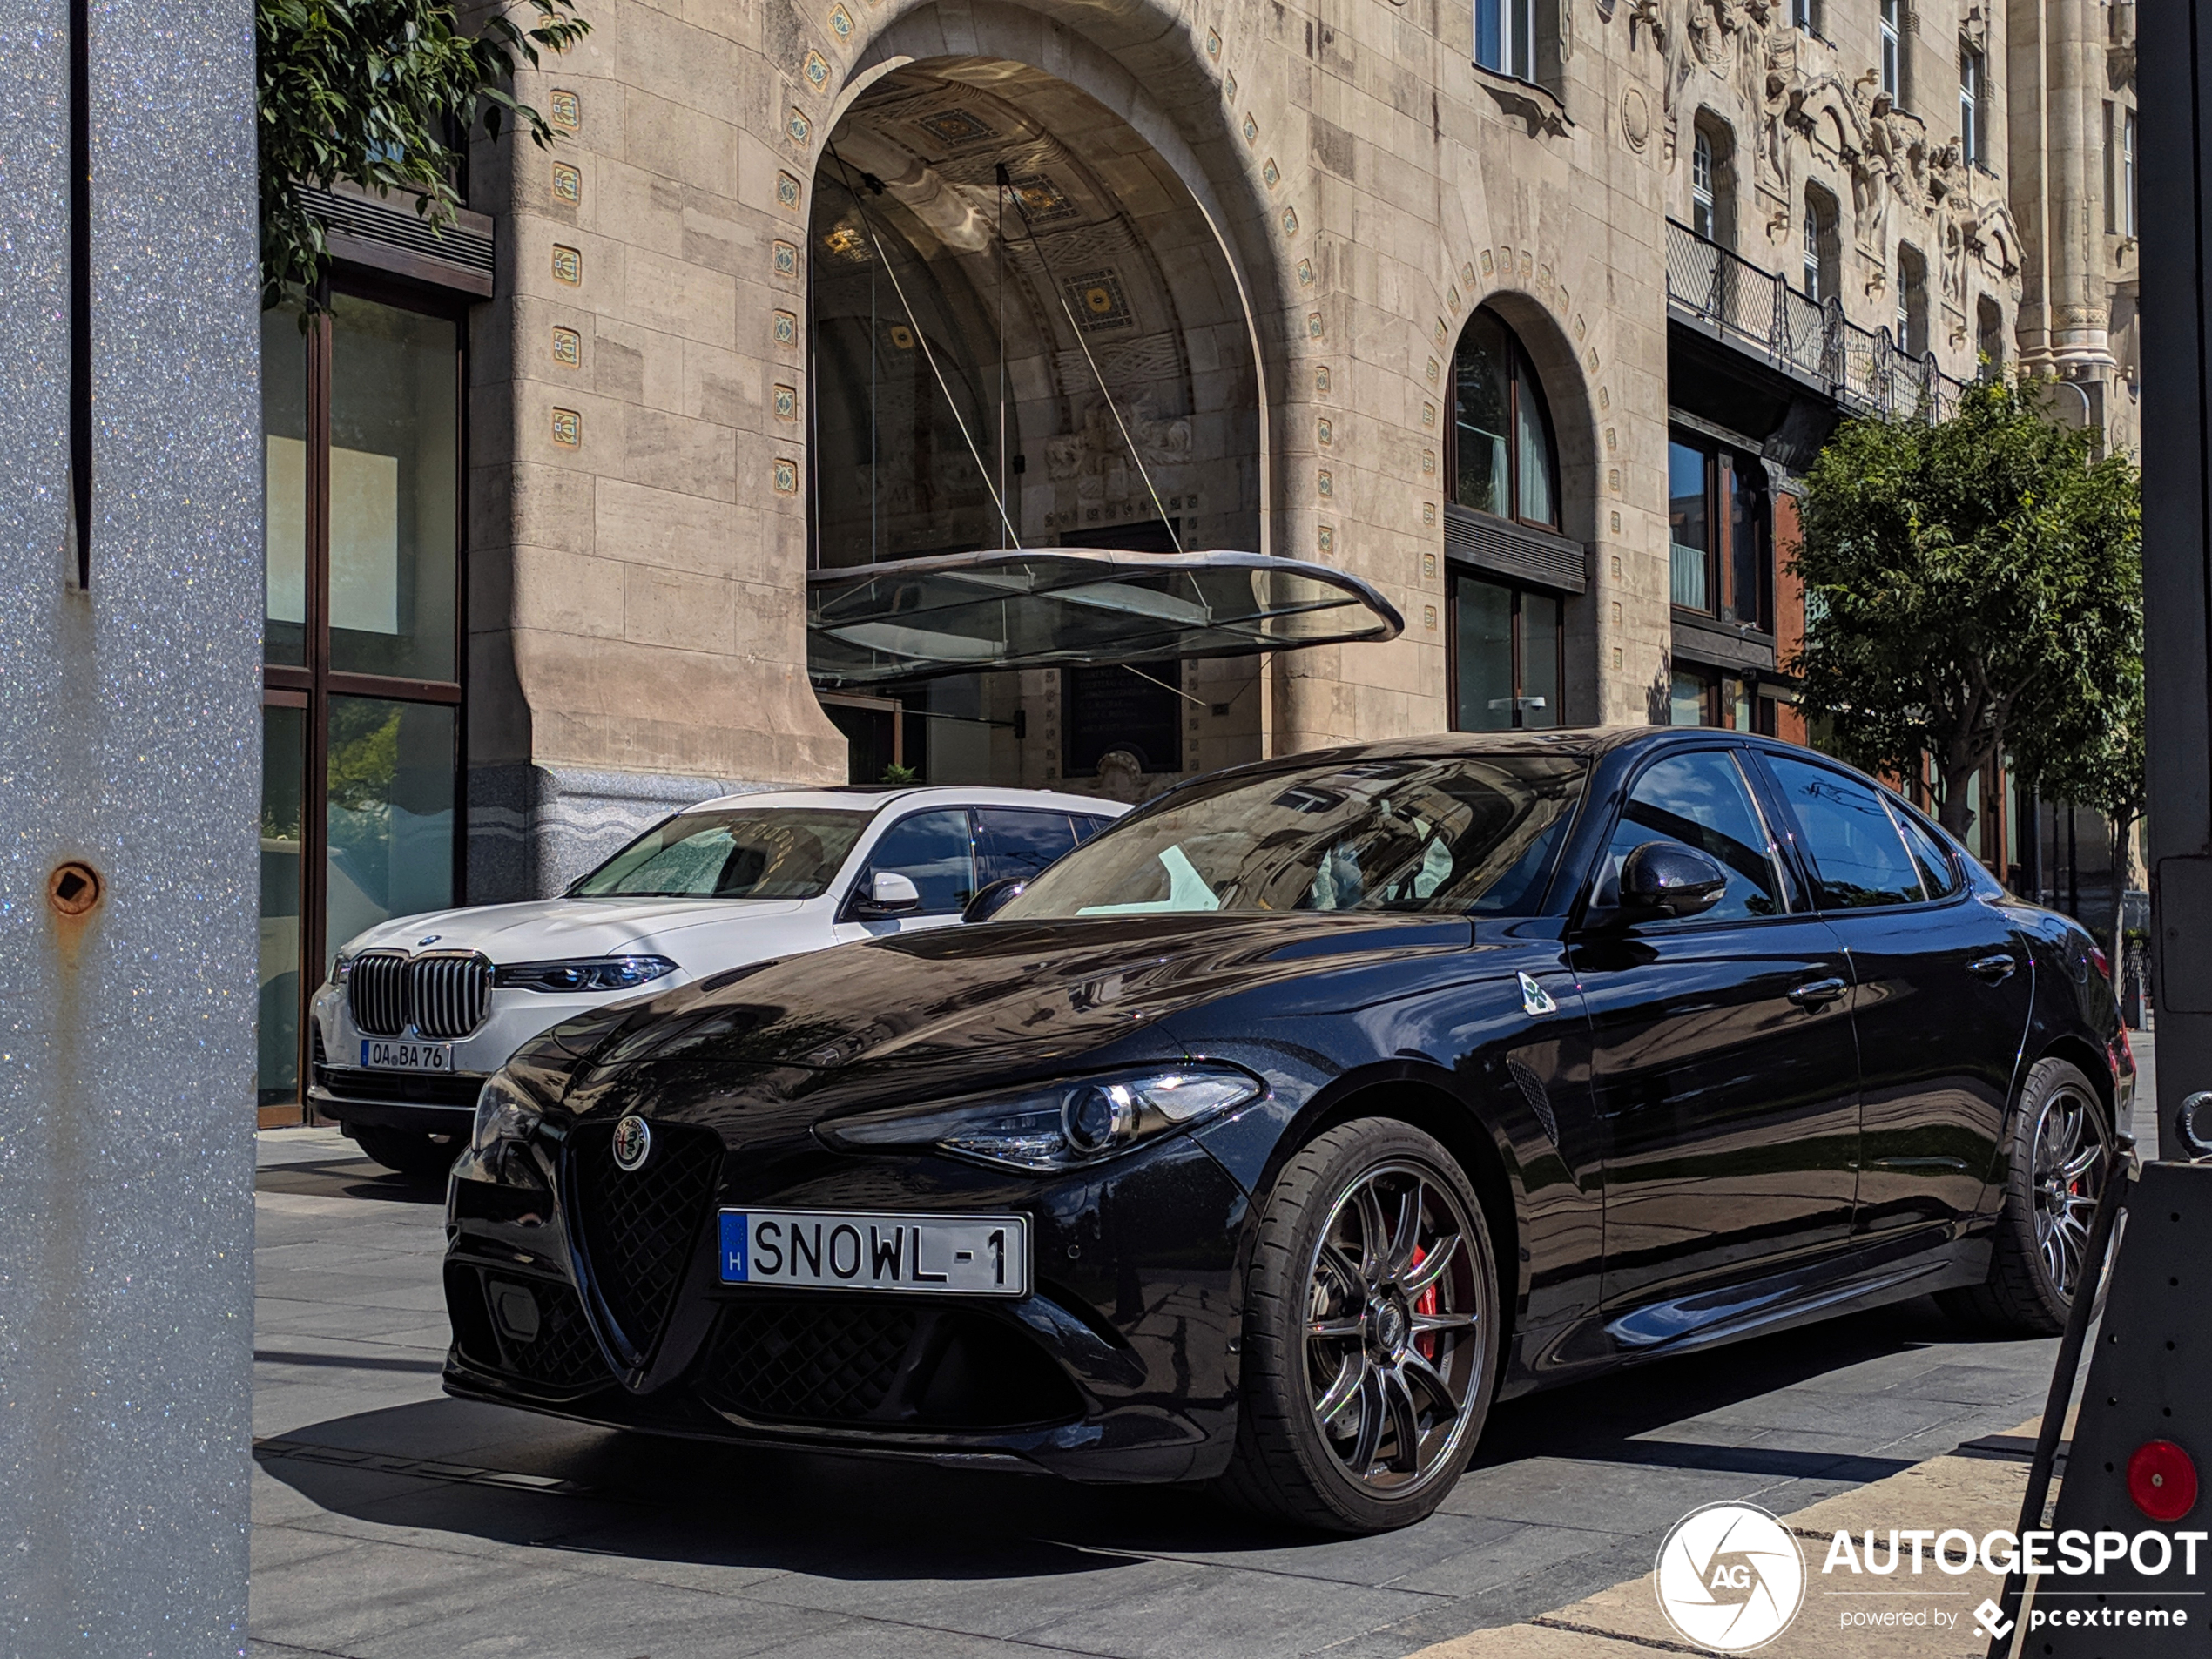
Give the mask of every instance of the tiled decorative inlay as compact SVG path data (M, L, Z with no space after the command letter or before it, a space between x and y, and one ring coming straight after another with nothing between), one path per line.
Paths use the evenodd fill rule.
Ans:
M1440 381L1440 368L1437 359L1433 357L1427 360L1425 376L1431 384L1436 384Z
M1012 179L1009 185L1026 219L1033 223L1043 223L1077 216L1081 210L1051 179L1039 172Z
M576 329L556 326L551 331L551 356L556 362L570 368L580 367L582 353L580 334Z
M1309 314L1307 323L1309 337L1314 339L1322 338L1324 328L1322 314L1317 311Z
M1332 554L1334 549L1334 530L1332 526L1325 524L1318 527L1317 540L1318 551L1324 555Z
M826 90L831 76L831 69L826 60L818 51L810 48L806 56L803 67L805 77L810 86L819 93Z
M550 432L553 442L559 446L573 448L579 448L581 442L582 417L580 412L555 407L550 413Z
M852 39L856 26L848 8L841 3L834 5L829 14L828 20L831 30L841 43Z
M556 199L573 206L580 203L582 190L581 172L575 165L556 161L550 168L550 191Z
M1311 259L1301 259L1297 267L1300 286L1312 286L1316 279Z
M799 180L788 172L778 172L776 190L779 204L786 208L795 209L799 206L801 190Z
M1281 213L1281 224L1285 237L1295 238L1298 232L1298 219L1295 208L1286 206Z
M778 239L772 243L772 266L778 276L796 277L799 268L799 254L795 244Z
M1609 493L1618 494L1622 487L1622 475L1619 469L1614 468L1608 470L1608 489Z
M1426 630L1433 631L1438 628L1439 616L1438 608L1433 604L1426 604L1423 609L1424 624Z
M956 107L934 111L918 118L914 125L931 137L948 145L965 145L998 138L998 131L972 111Z
M1332 443L1333 431L1332 421L1325 417L1318 420L1317 423L1317 434L1318 441L1321 445L1327 446Z
M1103 268L1072 278L1064 284L1067 295L1079 324L1086 332L1132 327L1135 321L1117 273L1110 268Z
M1433 526L1437 521L1437 505L1432 502L1424 502L1422 509L1423 523L1428 526Z
M1278 165L1273 158L1270 157L1264 161L1262 170L1263 179L1267 188L1273 189L1279 184L1281 176Z
M1622 530L1622 520L1620 512L1616 509L1610 512L1610 532L1617 536ZM1617 572L1619 562L1616 556L1614 562Z
M1486 277L1494 274L1493 256L1488 249L1483 249L1480 254L1481 273Z
M1232 103L1236 100L1238 87L1237 78L1232 71L1224 72L1224 94L1227 100Z
M786 127L786 135L795 145L804 147L809 143L811 136L811 120L806 112L793 105L788 111Z
M1433 475L1436 469L1437 459L1434 449L1425 449L1421 455L1421 469L1424 475Z
M1207 35L1205 50L1209 59L1217 60L1220 57L1222 48L1222 38L1217 30L1210 29Z
M772 472L773 488L777 493L784 495L796 495L798 489L799 469L795 459L778 457L774 460Z
M773 410L777 418L784 420L795 420L797 416L797 391L793 386L778 383L773 386Z
M1256 141L1258 130L1256 121L1250 113L1246 113L1242 119L1241 131L1244 138L1248 144Z
M1332 374L1328 364L1316 366L1314 376L1314 382L1316 393L1325 394L1331 390L1332 381Z
M582 119L580 95L574 91L555 88L549 96L547 116L550 124L556 128L570 132L580 131Z
M1333 485L1332 474L1328 470L1325 469L1318 472L1317 482L1318 493L1324 497L1332 497L1333 493Z
M797 340L797 315L791 311L777 310L772 313L772 334L777 345L795 346Z
M1425 401L1422 406L1421 417L1421 423L1424 428L1433 428L1436 423L1437 411L1435 403Z
M1437 556L1433 552L1426 552L1423 556L1423 576L1425 579L1433 579L1437 574Z
M1455 284L1447 287L1447 300L1448 308L1455 314L1460 311L1462 303L1459 288Z
M556 244L551 250L551 272L556 280L570 286L581 285L581 253L577 248Z

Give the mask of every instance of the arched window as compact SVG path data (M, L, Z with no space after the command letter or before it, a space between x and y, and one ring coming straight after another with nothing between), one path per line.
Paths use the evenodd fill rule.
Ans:
M1716 219L1714 191L1714 162L1712 144L1707 133L1701 130L1696 133L1692 158L1691 185L1692 228L1709 241L1716 239Z
M1926 263L1920 253L1908 246L1900 245L1898 256L1898 308L1894 337L1897 348L1909 356L1919 357L1928 352L1928 301Z
M2001 310L1994 299L1984 294L1977 302L1978 352L1981 361L1980 374L1983 378L1997 378L2002 375L2006 355L2004 326Z
M1553 429L1541 384L1525 348L1502 319L1486 307L1476 312L1461 334L1453 364L1455 418L1451 466L1453 496L1459 506L1553 529L1559 528L1559 492Z
M1834 198L1817 187L1809 185L1806 189L1802 228L1803 288L1807 298L1822 304L1840 291L1840 248L1837 227L1837 210Z
M1730 127L1710 110L1700 110L1695 118L1693 143L1690 157L1689 204L1691 228L1700 236L1727 248L1735 246L1735 217L1734 138Z

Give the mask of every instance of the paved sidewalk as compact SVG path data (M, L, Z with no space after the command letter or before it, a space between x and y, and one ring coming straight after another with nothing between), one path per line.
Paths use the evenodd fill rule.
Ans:
M656 1442L443 1398L436 1380L448 1336L438 1280L440 1207L326 1130L260 1136L254 1655L677 1657L691 1654L1035 1659L1041 1650L1142 1659L1258 1659L1315 1653L1383 1659L1561 1608L1643 1574L1665 1529L1698 1503L1743 1497L1783 1514L1845 1494L2037 1412L2054 1343L1965 1340L1923 1302L1512 1403L1496 1413L1476 1466L1430 1521L1383 1538L1328 1542L1265 1531L1181 1492L1077 1487L1044 1480Z

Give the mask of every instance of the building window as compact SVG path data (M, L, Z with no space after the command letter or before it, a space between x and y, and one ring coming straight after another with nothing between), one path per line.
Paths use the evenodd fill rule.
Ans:
M1880 67L1880 87L1894 103L1901 105L1903 102L1900 0L1879 0Z
M1917 250L1900 245L1898 259L1898 274L1895 344L1898 350L1913 358L1924 355L1928 350L1928 294L1925 260Z
M1995 300L1984 294L1977 302L1977 349L1980 360L1982 378L1994 378L2001 374L2005 360L2004 327L2001 310Z
M1465 731L1548 728L1561 724L1563 603L1556 596L1456 570L1453 573L1448 646L1454 730Z
M1840 247L1837 230L1837 212L1834 199L1817 187L1808 185L1801 231L1803 291L1808 299L1823 304L1840 291Z
M1986 137L1984 105L1985 59L1979 51L1962 43L1959 58L1959 141L1962 163L1970 167L1986 166Z
M1671 602L1675 607L1764 631L1770 631L1772 582L1769 511L1762 465L1754 459L1678 428L1669 435L1669 464Z
M1809 34L1817 35L1819 31L1820 17L1817 0L1792 0L1791 8L1792 23L1796 28Z
M1683 664L1672 670L1669 678L1669 724L1678 726L1703 726L1777 736L1779 729L1779 709L1777 698L1762 693L1756 679L1741 678L1709 669Z
M2138 235L2136 158L2137 154L2137 113L2130 108L2121 113L2120 153L2121 174L2121 233L2132 239Z
M1474 0L1475 60L1484 67L1527 81L1535 80L1535 0Z
M1714 164L1712 145L1709 136L1701 129L1696 135L1693 147L1691 174L1691 220L1694 232L1709 240L1717 240L1713 182Z
M1457 504L1474 510L1553 529L1559 528L1559 494L1553 429L1541 384L1525 348L1502 319L1486 307L1474 313L1460 337L1453 364L1455 415L1447 461Z
M332 952L361 929L394 916L448 906L459 899L461 402L462 354L457 312L420 309L403 297L342 293L304 334L293 312L263 314L266 540L260 1103L277 1109L300 1100L303 1001L325 975Z

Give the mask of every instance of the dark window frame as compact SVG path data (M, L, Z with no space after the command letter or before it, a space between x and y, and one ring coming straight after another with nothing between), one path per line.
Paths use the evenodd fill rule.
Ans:
M1735 520L1736 480L1757 459L1689 428L1669 425L1668 444L1696 451L1704 458L1703 498L1706 529L1704 584L1709 604L1703 609L1673 602L1670 575L1670 610L1740 625L1746 620L1737 613L1737 528ZM1771 636L1775 626L1776 587L1772 526L1772 491L1764 482L1752 482L1748 486L1761 509L1753 516L1758 543L1755 577L1757 589L1748 624L1757 633ZM1673 536L1671 492L1669 498L1669 550L1679 544Z
M451 879L454 904L467 903L469 819L467 787L468 712L464 685L469 636L468 595L469 310L479 300L357 267L341 266L326 283L323 298L341 294L451 322L455 328L455 424L454 679L425 680L333 669L329 624L331 397L333 388L333 328L330 311L319 313L300 339L306 361L305 515L307 549L304 600L305 665L263 663L263 706L307 710L300 882L300 1102L305 1116L313 1032L309 1010L332 946L327 935L328 736L331 698L349 697L449 706L455 710L455 829Z
M1448 496L1455 506L1492 520L1500 517L1487 508L1470 506L1457 500L1460 478L1459 375L1462 341L1477 318L1487 317L1501 328L1510 347L1506 413L1509 512L1503 521L1561 535L1564 515L1556 433L1541 375L1518 331L1501 314L1485 305L1470 314L1453 346L1447 375L1443 455ZM1523 374L1536 390L1535 404L1550 473L1549 484L1554 517L1548 520L1521 513L1523 496L1520 440L1521 393Z
M1447 718L1453 731L1499 729L1462 727L1459 724L1460 658L1457 586L1461 581L1478 581L1506 590L1510 596L1510 647L1513 709L1509 730L1550 730L1566 725L1563 706L1553 709L1554 718L1548 727L1526 727L1521 702L1527 693L1525 600L1532 594L1556 602L1558 619L1554 625L1554 660L1557 667L1559 704L1564 705L1566 679L1566 596L1538 585L1522 583L1473 567L1455 564L1448 566L1446 598L1446 627Z

